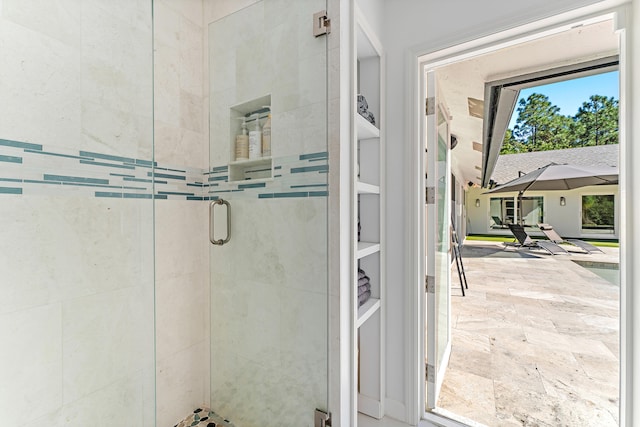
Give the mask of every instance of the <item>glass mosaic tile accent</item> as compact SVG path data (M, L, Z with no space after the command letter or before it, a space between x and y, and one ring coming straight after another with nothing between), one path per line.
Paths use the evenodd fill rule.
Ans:
M229 165L215 166L207 170L171 165L160 165L155 161L87 151L78 151L24 142L0 139L0 182L11 182L11 184L0 186L0 194L33 195L73 194L83 196L131 199L183 200L196 201L216 200L224 195L226 199L248 198L259 199L272 199L316 197L327 197L328 152L307 153L273 158L273 177L255 179L260 173L270 175L270 170L260 166L255 170L248 170L245 181L229 181Z
M230 421L224 418L207 408L197 408L194 412L173 427L193 427L197 426L202 427L235 427L235 425Z

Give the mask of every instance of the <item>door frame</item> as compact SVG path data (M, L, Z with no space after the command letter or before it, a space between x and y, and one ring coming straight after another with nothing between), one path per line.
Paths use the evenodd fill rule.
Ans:
M415 344L407 348L406 359L409 367L405 383L407 421L414 425L429 426L435 424L447 426L459 426L463 425L445 416L426 411L425 326L426 295L424 291L425 265L425 191L424 178L425 174L424 137L426 133L424 114L424 104L425 70L464 60L471 57L563 31L576 25L608 17L613 18L615 29L619 35L620 111L620 242L620 391L620 426L632 425L634 421L634 404L640 404L640 393L633 393L635 386L640 386L640 376L633 373L633 366L640 366L640 354L633 352L634 334L640 336L640 320L635 321L632 315L634 305L640 306L640 292L635 294L627 284L633 284L634 270L634 249L629 245L640 232L626 226L626 218L631 223L633 208L632 203L628 203L623 195L628 193L631 200L635 194L640 198L640 189L633 192L633 157L640 158L640 154L632 149L632 116L638 117L640 113L634 111L631 82L633 67L632 46L633 10L629 3L619 6L596 4L557 15L487 36L458 44L437 49L416 47L405 54L407 79L405 95L408 115L405 125L407 134L414 143L406 145L406 164L410 165L409 194L410 205L407 214L407 253L416 255L410 258L408 267L412 285L406 296L407 319L406 342Z
M443 279L439 275L437 258L442 255L442 251L437 249L438 242L437 235L442 226L438 221L440 207L438 190L440 149L439 145L440 129L439 117L442 117L447 126L446 145L444 200L444 208L450 208L451 204L451 152L449 148L450 128L450 119L446 102L440 91L437 77L434 72L426 72L423 78L426 82L422 92L429 99L433 99L433 113L424 116L425 123L423 136L427 154L424 157L426 171L433 171L426 174L426 188L432 188L433 194L432 200L426 200L425 215L426 232L424 236L425 246L425 278L427 286L426 299L426 323L427 337L426 356L427 369L432 368L432 373L427 372L427 406L435 408L440 389L448 363L451 350L451 298L449 290L451 286L450 269L447 269L446 280L447 295L445 304L446 312L446 345L440 360L440 348L436 345L440 340L437 334L441 332L440 323L443 319L440 316L442 307L439 301L438 289ZM444 220L449 226L442 236L445 241L446 252L445 261L450 261L450 237L449 233L451 210L444 215ZM432 282L433 292L428 291L430 279Z

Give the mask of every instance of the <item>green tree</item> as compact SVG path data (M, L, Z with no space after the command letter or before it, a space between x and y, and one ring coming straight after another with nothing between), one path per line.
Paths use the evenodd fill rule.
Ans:
M513 130L513 137L519 141L527 151L541 151L555 149L560 146L568 145L567 138L569 131L570 119L559 114L559 108L551 103L546 95L533 93L526 99L519 100L517 111L518 115L515 126Z
M618 101L611 97L592 95L589 100L583 103L576 115L572 117L559 114L559 108L551 103L547 96L533 92L527 99L520 99L517 110L517 118L515 127L506 131L501 154L508 154L532 151L542 151L593 145L613 144L618 143Z
M513 136L513 132L511 129L507 129L505 135L503 142L501 147L500 154L514 154L526 151L526 149L522 143Z
M574 121L572 117L557 114L552 119L549 131L550 139L545 146L545 149L550 150L569 148L572 146L572 128Z
M579 109L575 117L574 146L585 146L615 144L618 143L618 101L611 97L608 98L600 95L592 95Z

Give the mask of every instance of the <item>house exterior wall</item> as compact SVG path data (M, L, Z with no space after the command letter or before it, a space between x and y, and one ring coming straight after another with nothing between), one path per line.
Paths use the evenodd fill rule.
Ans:
M550 224L564 238L572 238L619 239L619 208L620 202L619 189L617 185L610 186L594 186L565 191L527 192L524 197L544 197L543 218L544 222ZM467 193L467 235L478 234L512 235L508 229L491 228L490 199L498 197L512 197L517 200L517 192L507 193L499 193L485 194L487 189L475 188L470 188ZM615 215L614 234L606 233L583 232L581 227L582 195L614 195ZM542 232L534 230L529 233L533 236L543 236ZM560 202L560 196L565 197L566 204L561 207ZM476 200L480 200L480 206L476 207Z

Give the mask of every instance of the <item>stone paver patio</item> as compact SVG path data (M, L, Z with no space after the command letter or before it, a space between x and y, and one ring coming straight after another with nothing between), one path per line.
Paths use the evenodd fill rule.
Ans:
M469 286L466 297L462 297L455 265L452 272L452 352L439 399L439 406L449 412L488 426L618 426L619 352L619 288L571 260L618 263L620 251L616 248L601 248L607 253L586 255L577 254L552 256L540 251L518 250L493 242L466 241L462 253Z

